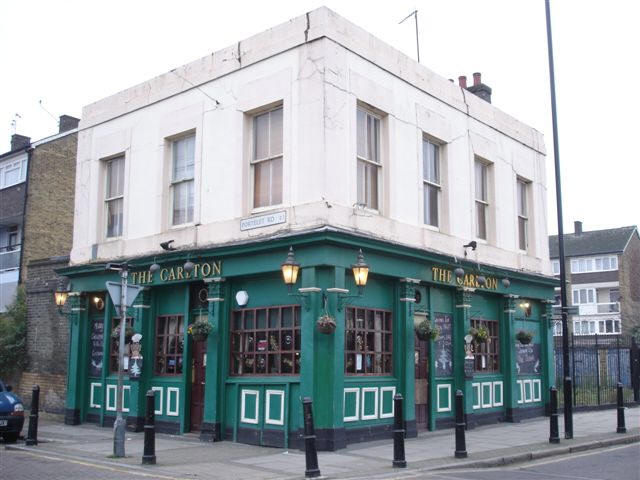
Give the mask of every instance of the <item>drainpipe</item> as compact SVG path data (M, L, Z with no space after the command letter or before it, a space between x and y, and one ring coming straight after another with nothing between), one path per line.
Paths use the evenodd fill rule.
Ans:
M27 208L27 202L29 182L30 174L31 170L32 152L36 149L30 145L24 149L28 153L27 165L27 169L24 188L25 189L24 196L22 219L21 237L20 241L21 245L19 261L19 272L18 285L22 284L23 278L23 266L22 266L24 250L25 238L26 212Z

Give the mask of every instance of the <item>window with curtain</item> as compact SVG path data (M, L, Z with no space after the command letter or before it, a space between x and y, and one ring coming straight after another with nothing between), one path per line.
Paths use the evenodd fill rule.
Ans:
M258 208L281 204L283 200L283 109L281 106L253 117L253 144L251 162L253 173L253 207Z
M381 166L380 151L380 118L360 106L357 110L357 200L358 204L375 210L379 210L379 179Z
M433 143L427 139L423 137L423 195L424 217L424 224L439 228L440 192L442 188L440 178L440 165L439 146Z
M352 307L345 307L345 373L353 375L392 375L393 334L392 327L392 316L390 311Z
M518 242L520 250L527 250L528 246L528 218L527 197L528 183L518 178L517 183L518 232Z
M194 176L195 154L195 135L191 135L172 142L172 175L171 180L172 200L172 225L179 225L192 222L194 214Z
M476 216L476 237L485 240L487 239L487 213L489 204L488 202L487 185L488 165L478 160L475 160L475 194Z
M119 157L113 159L107 160L105 165L106 171L106 183L105 204L107 225L106 228L106 238L113 238L122 236L123 232L123 213L124 191L124 165L125 161L124 157Z
M184 317L180 315L166 315L156 317L155 367L155 375L178 375L182 373L183 369L184 327Z

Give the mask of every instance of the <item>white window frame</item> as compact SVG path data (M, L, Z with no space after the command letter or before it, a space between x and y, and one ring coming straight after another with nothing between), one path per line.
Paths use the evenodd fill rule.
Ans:
M551 261L551 270L554 275L556 275L560 274L560 265L559 260L554 260L556 259L552 260Z
M422 141L422 186L423 224L430 227L437 229L441 228L441 218L442 210L441 206L442 200L442 185L441 144L435 142L423 134ZM434 147L435 151L435 179L429 179L425 177L425 143ZM427 192L432 188L436 190L436 215L435 224L427 222L427 215L426 200Z
M196 197L195 185L196 155L196 132L191 133L175 138L171 139L170 158L170 189L171 193L170 214L170 225L173 227L177 226L188 225L194 222ZM178 178L174 178L174 174L176 157L176 145L180 142L186 141L193 137L194 148L193 146L193 171L192 175ZM193 198L192 216L189 219L189 209L188 200L185 206L186 210L185 215L185 221L180 223L176 223L174 214L175 210L176 196L176 191L179 186L191 183Z
M251 201L252 211L257 212L276 208L284 204L284 135L285 128L284 117L284 108L283 104L279 104L266 110L257 112L251 116L251 141L250 158L251 180ZM281 173L282 178L280 179L281 191L280 193L281 201L276 203L273 199L274 195L273 186L273 168L270 168L269 193L269 202L265 205L257 205L255 196L256 190L255 180L256 172L256 166L263 163L273 162L280 159L282 164ZM267 157L256 158L256 133L257 135L256 122L257 118L264 115L269 115L267 139L268 137L269 151ZM281 138L282 147L281 152L272 154L270 150L271 142L271 113L282 109L282 140Z
M382 158L381 147L382 117L369 109L362 105L358 105L356 115L356 177L357 185L356 192L357 204L362 207L377 212L381 211L382 191L381 193L382 181ZM363 112L366 119L370 117L374 119L374 123L376 130L376 158L372 159L366 158L360 155L358 151L358 112ZM375 206L373 206L373 198L369 199L365 198L364 202L360 202L360 196L361 187L366 190L366 174L364 179L361 179L358 172L360 163L362 163L366 166L371 166L376 167L376 179L377 183L376 187L377 197ZM364 141L368 145L366 137ZM365 132L368 130L365 127Z
M474 200L475 234L476 238L484 241L488 241L489 233L489 212L490 208L488 186L489 188L489 170L490 164L478 158L474 158ZM476 188L477 184L477 178L478 170L477 165L481 166L480 170L483 172L483 177L482 181L483 185L484 195L479 195ZM484 212L484 217L483 221L484 227L484 237L480 235L480 225L478 209L482 205Z
M576 287L572 287L572 305L593 305L597 304L597 293L596 288L591 287L587 288ZM585 291L586 301L582 302L580 298L582 291ZM589 294L591 294L593 301L589 301ZM577 297L575 296L577 292Z
M605 256L571 258L571 274L587 273L607 271L618 271L618 257L615 255L603 255ZM605 258L609 263L610 267L605 269L604 264ZM600 264L600 268L598 268L598 260Z
M126 159L124 153L104 160L105 175L104 178L104 189L105 193L104 198L104 207L105 217L104 224L105 238L108 240L118 239L124 236L124 217L125 207L124 203L125 179ZM122 180L122 193L109 198L109 187L111 171L109 167L112 162L121 162ZM118 201L122 201L122 223L120 226L119 231L114 235L109 235L109 209L110 205Z
M18 158L13 157L13 158L0 162L0 189L8 188L18 184L23 183L26 179L28 160L28 156L23 154ZM12 171L19 168L18 180L11 183L6 183L6 173L10 170Z
M516 186L517 206L517 221L518 243L518 249L522 251L527 251L529 247L529 216L528 195L530 182L527 181L521 178L517 178ZM525 224L521 233L520 225L521 222ZM524 238L520 237L523 233Z

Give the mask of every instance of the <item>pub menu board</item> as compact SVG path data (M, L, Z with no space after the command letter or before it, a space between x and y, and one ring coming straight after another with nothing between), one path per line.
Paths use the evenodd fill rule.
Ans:
M100 377L102 373L103 363L103 353L104 331L104 318L95 318L92 324L90 350L90 376L95 377Z
M452 376L453 372L452 345L452 314L435 313L435 324L440 330L440 334L438 338L434 343L435 347L435 369L436 377L447 377Z
M540 354L540 344L530 344L524 345L519 342L515 342L516 352L516 367L518 375L535 374L541 373Z

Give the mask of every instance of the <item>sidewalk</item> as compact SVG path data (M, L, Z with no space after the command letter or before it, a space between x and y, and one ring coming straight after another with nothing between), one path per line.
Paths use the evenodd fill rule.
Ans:
M337 452L319 452L319 467L324 477L339 478L394 478L413 475L418 471L452 468L500 466L504 464L602 447L620 443L640 442L640 407L626 409L627 434L616 434L616 409L574 414L574 440L563 440L562 416L559 417L561 444L553 445L548 444L549 422L546 417L515 424L505 423L482 427L466 432L466 442L469 455L467 459L454 459L454 429L421 433L418 438L405 440L407 469L392 469L391 464L393 456L393 442L389 440L355 444ZM66 459L105 465L122 466L159 478L178 479L226 479L237 478L270 479L304 478L305 462L304 452L252 446L230 442L203 443L194 435L177 436L162 434L156 435L157 465L141 467L140 463L143 449L143 434L127 432L126 451L127 457L115 459L108 458L113 448L113 431L109 428L102 428L92 425L68 426L51 420L41 419L39 427L39 446L26 448L22 440L6 449L24 449Z

